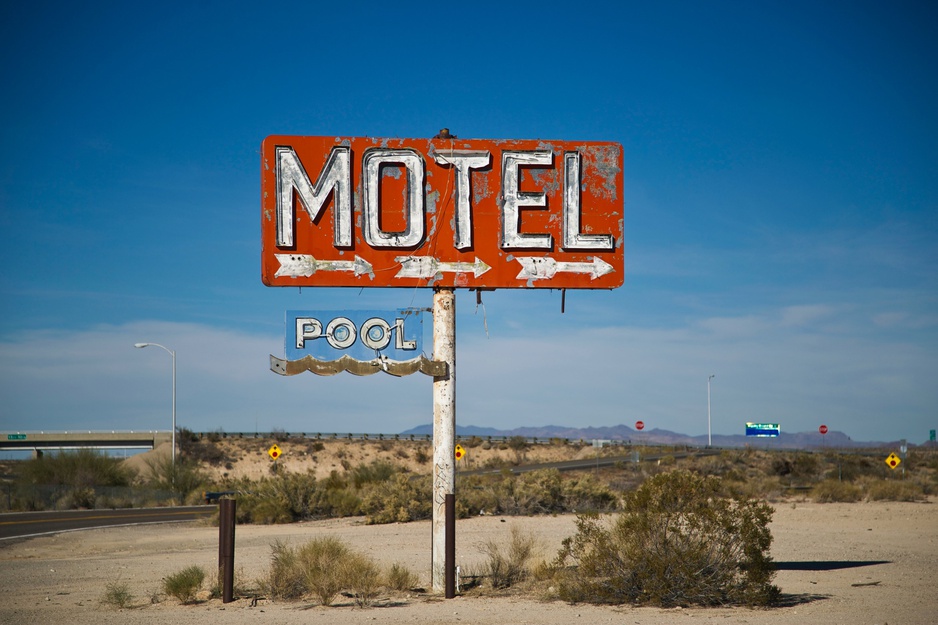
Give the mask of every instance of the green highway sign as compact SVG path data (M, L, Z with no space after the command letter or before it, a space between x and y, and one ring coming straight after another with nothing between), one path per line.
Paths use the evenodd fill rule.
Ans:
M25 434L8 434L7 439L10 440L25 440L27 439L27 435Z

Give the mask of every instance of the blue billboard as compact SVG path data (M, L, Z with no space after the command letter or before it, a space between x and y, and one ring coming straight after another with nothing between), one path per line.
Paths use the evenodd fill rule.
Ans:
M746 436L763 437L778 437L780 434L780 425L776 423L758 423L746 422Z
M397 361L406 361L420 356L423 350L422 309L400 309L389 311L364 310L356 311L286 311L285 353L287 360L298 360L308 356L324 361L334 361L346 355L356 360L367 361L381 357Z

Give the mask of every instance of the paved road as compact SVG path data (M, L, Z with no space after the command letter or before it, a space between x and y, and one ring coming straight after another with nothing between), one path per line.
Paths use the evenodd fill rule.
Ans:
M38 535L111 526L150 523L164 523L196 520L214 514L217 506L189 506L179 507L132 509L55 511L0 514L0 541Z

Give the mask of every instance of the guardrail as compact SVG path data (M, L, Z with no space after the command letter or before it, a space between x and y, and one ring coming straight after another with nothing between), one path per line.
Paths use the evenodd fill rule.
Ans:
M272 439L281 442L292 439L321 440L402 441L432 442L432 434L335 433L323 432L294 432L275 431L271 432L192 432L199 440L246 439ZM532 437L485 435L457 435L456 439L462 441L475 439L492 443L509 443L521 439L527 444L595 444L594 439L550 437ZM639 444L643 446L675 446L673 443L636 442L618 439L605 439L601 441L604 446L630 446ZM684 448L684 443L675 445Z

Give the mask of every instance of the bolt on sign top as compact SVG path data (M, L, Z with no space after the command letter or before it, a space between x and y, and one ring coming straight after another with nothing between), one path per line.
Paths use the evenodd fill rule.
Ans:
M623 220L623 155L620 143L523 140L404 139L270 136L262 144L262 281L269 286L529 288L615 289L624 281Z

